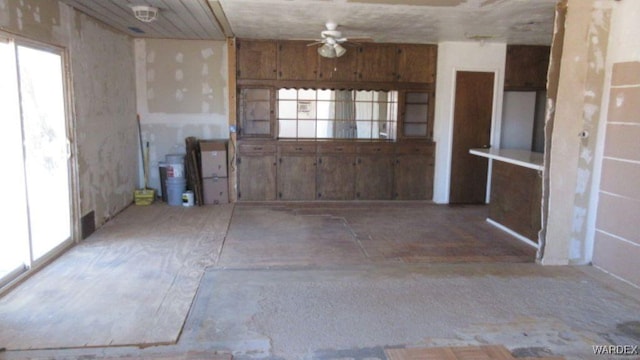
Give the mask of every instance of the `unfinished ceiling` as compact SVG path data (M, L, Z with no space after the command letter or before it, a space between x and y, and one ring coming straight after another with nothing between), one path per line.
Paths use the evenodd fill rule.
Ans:
M548 45L551 41L556 0L312 0L76 0L62 0L66 3L135 37L144 37L221 40L229 36L259 39L317 39L327 20L337 22L345 36L361 38L368 37L377 42L410 43L436 43L444 41L460 41L479 40L501 42L514 44ZM160 9L159 19L151 23L144 23L135 19L129 6L140 4L152 5Z

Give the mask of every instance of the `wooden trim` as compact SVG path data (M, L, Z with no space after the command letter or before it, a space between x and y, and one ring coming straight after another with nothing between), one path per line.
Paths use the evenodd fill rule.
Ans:
M228 176L228 187L229 199L232 203L237 201L237 170L235 161L236 157L237 135L237 94L236 73L236 58L237 54L236 49L235 39L231 38L227 38L228 64L228 97L229 113L228 124L230 128L234 127L236 131L229 133L228 164L229 173Z
M237 86L255 86L281 88L304 88L327 89L343 89L366 90L378 90L382 91L403 90L435 90L434 84L420 83L379 82L349 82L327 81L316 81L310 80L306 81L300 80L261 80L237 79Z

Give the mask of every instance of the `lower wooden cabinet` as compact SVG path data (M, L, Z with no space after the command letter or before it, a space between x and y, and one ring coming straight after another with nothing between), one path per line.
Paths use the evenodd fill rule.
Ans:
M358 146L358 154L356 162L356 171L355 198L359 200L389 200L393 198L394 188L394 148L393 144L367 144Z
M322 143L273 141L265 144L254 141L246 141L238 145L238 200L243 201L297 200L431 200L433 195L434 143L421 142L411 143L352 143L330 142Z
M355 145L351 143L323 143L318 145L317 162L318 167L317 176L317 200L353 200L355 196Z
M278 200L314 200L316 196L316 148L315 144L287 144L279 146L278 153L277 180Z
M396 150L396 156L394 174L395 191L394 198L400 200L430 200L433 196L434 151L434 146L431 144L400 144Z
M239 145L239 155L237 159L238 185L238 199L242 201L268 201L276 199L276 156L275 145L270 144L266 145L262 144L243 145Z

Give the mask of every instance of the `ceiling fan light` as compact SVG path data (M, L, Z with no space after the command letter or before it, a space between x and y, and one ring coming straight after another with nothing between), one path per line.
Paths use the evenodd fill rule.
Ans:
M346 53L346 49L342 46L339 44L335 44L334 47L335 52L336 56L336 57L340 57Z
M336 50L332 46L328 44L325 44L318 48L318 53L322 56L328 58L334 58L338 55L337 54Z

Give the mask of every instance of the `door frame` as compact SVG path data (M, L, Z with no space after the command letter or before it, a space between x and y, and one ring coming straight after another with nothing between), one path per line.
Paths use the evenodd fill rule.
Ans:
M0 288L0 296L4 295L42 268L60 256L80 240L81 226L79 212L80 208L79 179L77 152L75 117L75 109L73 105L73 84L71 74L70 58L68 49L60 46L30 39L14 34L0 30L0 36L9 40L14 45L16 60L16 73L18 69L17 46L23 46L60 55L62 66L61 70L64 101L65 122L68 157L68 176L70 203L70 237L36 260L34 260L30 249L29 259L31 263L24 272L6 281L5 285ZM22 109L20 113L22 123ZM17 76L20 82L19 73Z
M502 119L503 78L503 75L500 68L464 67L460 67L454 66L452 70L452 85L450 95L450 112L448 138L448 160L446 166L446 187L445 189L446 203L449 203L449 197L451 186L451 177L453 149L454 117L457 72L485 72L494 74L493 102L492 107L492 116L490 134L490 146L493 148L500 148L500 142ZM486 197L485 203L489 202L490 198L492 163L490 158L488 163Z

